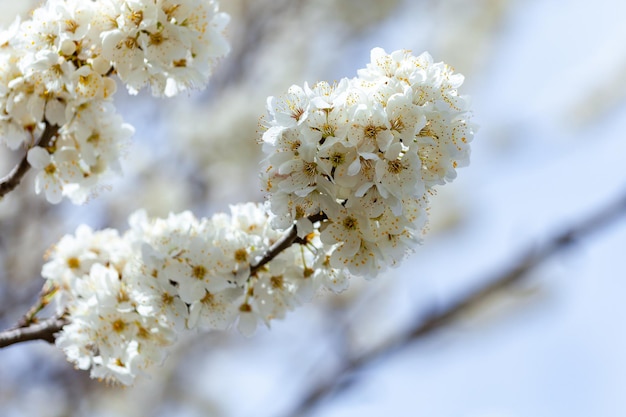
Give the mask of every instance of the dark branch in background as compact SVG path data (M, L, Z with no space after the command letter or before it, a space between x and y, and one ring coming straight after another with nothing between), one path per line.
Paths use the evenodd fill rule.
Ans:
M626 214L626 192L622 197L574 226L553 237L541 247L531 249L508 269L490 279L484 284L462 295L443 310L436 311L417 323L403 335L377 348L355 357L349 358L334 374L319 385L311 389L289 415L298 417L308 415L325 400L340 393L348 388L351 382L349 375L358 372L374 362L399 350L413 342L429 335L445 327L468 311L490 299L492 295L523 281L530 271L551 257L567 249L573 244L613 224Z
M250 276L252 276L266 264L272 260L283 251L298 241L297 230L295 223L283 237L274 244L265 254L261 260L250 268ZM328 219L326 215L322 213L318 213L307 218L313 223L314 223Z
M30 167L25 154L20 163L13 168L11 172L0 180L0 199L13 190L18 186L25 174L29 171ZM59 129L59 126L51 125L46 122L45 130L43 132L36 145L46 148L51 145Z
M241 29L242 33L232 35L232 50L227 60L221 62L218 69L211 79L211 84L215 91L224 90L229 87L242 83L249 75L250 69L255 68L260 60L259 55L263 45L271 44L271 36L276 35L276 28L293 18L298 9L304 4L304 0L275 0L271 2L259 2L255 0L245 0L241 6L241 14L237 24Z
M61 330L63 326L68 323L65 319L58 317L52 317L50 318L30 325L26 327L18 327L0 332L0 349L14 344L36 340L43 340L53 344L55 340L55 334Z

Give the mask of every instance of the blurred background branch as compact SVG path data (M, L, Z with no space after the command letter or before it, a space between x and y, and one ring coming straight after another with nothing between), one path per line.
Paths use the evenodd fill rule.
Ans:
M520 283L530 272L548 259L569 248L574 244L612 225L626 214L626 191L620 198L577 224L558 233L546 242L531 248L512 262L509 268L500 272L481 285L463 294L440 310L434 309L423 318L415 323L406 333L362 354L345 357L342 365L320 385L312 387L289 415L294 417L307 416L321 404L332 396L338 396L351 385L353 374L357 373L373 363L392 354L414 342L430 335L434 332L443 330L458 318L492 300L494 296Z

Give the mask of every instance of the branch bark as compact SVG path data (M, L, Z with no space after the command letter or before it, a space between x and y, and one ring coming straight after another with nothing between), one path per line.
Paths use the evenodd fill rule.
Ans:
M378 360L416 341L444 328L452 323L466 312L486 302L494 294L522 282L529 272L551 257L567 249L574 243L590 236L613 224L626 214L626 191L620 198L577 224L555 235L541 247L532 247L507 269L496 275L483 284L463 294L443 310L436 311L417 323L402 336L357 357L348 358L335 374L322 383L312 388L301 400L289 415L301 417L308 415L326 399L339 394L349 387L350 381L346 376L356 373Z
M30 165L27 160L27 155L25 154L21 161L11 170L12 171L0 180L0 199L16 188L19 184L24 176L30 170ZM36 145L44 148L51 145L60 127L56 125L51 125L46 122L46 125L44 130Z
M53 344L55 340L55 334L59 332L63 326L67 324L67 321L61 317L55 316L37 323L34 323L26 327L21 327L10 329L0 332L0 349L14 344L36 340L43 340Z
M250 271L250 276L252 276L284 250L294 244L298 240L296 224L294 224L285 235L270 248L259 262L251 266ZM324 213L319 213L308 217L309 220L314 223L328 219Z

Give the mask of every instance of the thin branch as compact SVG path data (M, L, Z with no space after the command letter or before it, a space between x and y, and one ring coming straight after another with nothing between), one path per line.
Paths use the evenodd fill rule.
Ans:
M296 225L294 224L283 237L272 245L272 247L266 252L261 260L250 268L250 276L252 276L284 250L288 248L292 245L297 242L298 238ZM314 223L328 219L324 213L319 213L308 217L309 220Z
M27 327L38 322L37 316L50 302L56 293L58 287L50 284L50 281L46 281L39 295L37 303L31 307L18 323L16 327L20 328Z
M16 188L19 184L24 176L30 170L30 165L27 160L27 155L24 155L20 163L13 168L9 174L0 179L0 199ZM46 148L51 145L60 127L56 125L51 125L46 122L46 125L44 130L36 145Z
M55 340L55 334L61 330L63 326L67 324L66 320L60 317L53 317L37 323L34 323L26 327L21 327L10 329L0 332L0 349L14 344L36 340L43 340L53 344Z
M418 322L402 336L364 354L348 359L336 372L323 383L311 389L289 415L301 417L308 415L324 400L340 393L349 387L351 379L345 377L358 372L377 360L398 350L449 325L466 312L483 303L496 293L522 282L529 272L551 257L567 249L574 243L590 236L613 224L626 214L626 192L621 198L573 226L554 236L543 247L530 249L506 270L498 274L484 284L475 288L459 297L443 310L432 313L425 319Z

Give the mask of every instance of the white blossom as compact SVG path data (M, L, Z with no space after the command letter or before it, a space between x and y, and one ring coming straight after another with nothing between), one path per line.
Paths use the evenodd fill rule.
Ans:
M63 184L78 180L81 176L80 170L77 164L77 153L75 149L69 147L65 147L51 154L43 148L39 147L35 147L30 149L27 156L29 162L33 168L39 171L35 179L35 189L38 194L44 191L49 202L56 204L62 200Z

